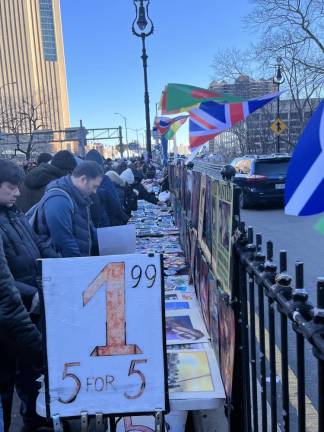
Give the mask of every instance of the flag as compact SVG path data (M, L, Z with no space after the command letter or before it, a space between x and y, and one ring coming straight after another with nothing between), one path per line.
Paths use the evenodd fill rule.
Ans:
M213 101L202 102L197 108L193 108L189 111L190 115L189 129L190 145L191 149L197 148L223 131L232 127L236 124L243 120L258 109L277 98L282 92L278 92L260 97L241 102L221 104L217 102Z
M320 234L324 235L324 219L323 217L316 223L315 228Z
M186 111L204 101L212 100L216 100L220 102L235 102L240 101L243 99L233 96L220 94L203 88L182 84L170 83L163 90L160 102L160 108L163 115L173 114Z
M285 213L290 215L303 216L318 214L324 211L324 108L324 101L322 101L306 126L298 142L289 165L286 179L285 196Z
M165 117L156 117L154 123L154 125L157 129L162 137L163 137L167 140L170 140L176 133L181 126L181 125L185 123L188 117L188 115L181 115L183 116L178 116L173 118Z

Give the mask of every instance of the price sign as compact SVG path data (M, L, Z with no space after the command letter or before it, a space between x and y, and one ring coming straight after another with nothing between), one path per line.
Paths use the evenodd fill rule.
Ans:
M87 411L89 415L100 412L107 414L140 413L167 410L166 394L165 347L163 327L161 284L161 267L159 255L149 256L136 254L132 255L42 260L42 273L46 327L46 335L48 374L47 396L49 401L49 416L57 414L61 417L79 416L81 411Z

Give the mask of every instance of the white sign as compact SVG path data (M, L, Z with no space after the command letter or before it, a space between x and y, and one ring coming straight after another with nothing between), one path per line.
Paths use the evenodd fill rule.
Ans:
M166 409L165 374L162 304L161 293L161 272L160 255L151 255L136 254L125 256L111 256L83 258L52 259L42 260L42 273L46 327L46 335L48 370L49 416L57 414L61 417L79 416L81 412L112 414L152 412Z
M102 228L97 229L99 247L100 255L105 255L128 254L135 253L136 247L136 228L135 224L131 224L127 225Z

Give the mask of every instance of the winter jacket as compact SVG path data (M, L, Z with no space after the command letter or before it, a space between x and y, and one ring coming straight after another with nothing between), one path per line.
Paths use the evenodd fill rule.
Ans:
M66 170L63 170L55 166L46 163L42 163L37 167L28 172L25 178L24 182L20 187L20 191L21 195L17 200L17 204L18 208L25 213L34 205L41 199L45 192L46 186L52 181L60 178L68 174Z
M98 189L97 193L101 202L102 214L107 216L106 221L104 218L101 222L101 226L111 226L122 225L127 223L128 218L123 209L117 190L115 186L108 176L104 176L101 184Z
M0 235L0 341L2 353L0 357L0 384L8 380L8 360L17 355L23 357L25 361L29 361L36 365L40 365L41 361L41 337L35 326L32 322L25 308L22 303L21 298L18 291L14 285L14 281L9 269L7 263L4 253L2 239Z
M148 202L153 204L157 204L159 200L158 199L155 195L156 194L148 192L146 188L143 186L141 182L134 184L133 187L138 193L138 200L144 200Z
M91 199L82 195L79 191L73 184L69 175L49 183L46 192L40 203L37 222L38 228L38 233L47 240L50 240L57 251L64 257L72 257L89 256L98 250L96 232L91 218L90 211ZM63 189L61 193L59 189Z
M25 215L15 206L10 208L4 206L0 206L0 234L2 238L4 251L10 270L15 280L33 286L37 286L36 279L37 271L36 264L36 260L40 258L54 258L58 256L52 247L45 243L35 234L28 221Z

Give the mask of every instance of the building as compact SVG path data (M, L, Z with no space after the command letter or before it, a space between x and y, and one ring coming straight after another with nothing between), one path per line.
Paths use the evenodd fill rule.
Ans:
M265 106L248 117L246 121L233 128L226 132L222 133L210 142L209 149L211 153L220 153L228 159L245 153L260 154L272 153L276 151L277 136L272 131L270 127L272 122L277 118L277 105L276 101ZM280 147L281 151L291 152L295 145L305 124L310 117L319 100L317 99L310 99L307 104L305 100L299 100L299 110L292 99L280 99L280 117L287 126L286 130L280 136ZM225 94L229 94L247 99L254 98L265 94L272 93L277 91L277 85L273 83L272 79L254 80L247 76L240 76L232 83L223 82L219 83L214 81L210 85L210 89Z
M0 0L0 105L1 113L20 112L22 103L30 109L37 106L38 128L57 130L68 128L70 124L66 75L60 9L60 0ZM9 124L2 121L1 128L6 132L13 132ZM30 132L26 121L20 125L20 132Z
M255 80L245 75L241 75L232 83L222 82L218 82L214 81L210 83L209 89L213 91L218 92L222 94L228 94L232 95L246 99L254 98L268 93L272 93L277 91L277 85L273 83L273 79L267 79Z

